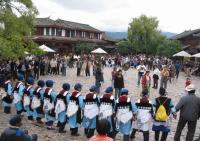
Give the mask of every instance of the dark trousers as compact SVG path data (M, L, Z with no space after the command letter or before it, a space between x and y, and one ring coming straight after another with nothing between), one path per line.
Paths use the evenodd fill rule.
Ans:
M123 141L130 141L130 136L128 135L123 135Z
M174 141L180 141L180 138L182 131L186 124L188 124L188 131L186 137L186 141L193 141L193 139L196 128L197 121L188 121L181 118L180 117L177 127L176 132L174 137Z
M76 128L70 128L71 134L72 135L76 135L78 132L78 127Z
M87 69L85 71L86 76L90 76L90 71L91 70Z
M153 88L157 89L158 87L158 79L153 79Z
M77 76L80 76L81 68L77 68Z
M176 77L178 80L179 75L179 71L176 71Z
M59 124L59 132L60 132L64 131L66 123L67 122L63 123L58 122Z
M143 133L143 140L145 141L149 141L149 131L142 131ZM135 135L137 131L138 130L134 129L133 130L131 134L130 138L135 138Z
M37 81L39 78L39 70L37 69L38 70L34 70L34 77Z
M4 113L9 114L11 113L11 107L5 106L4 109Z
M88 139L89 138L90 138L94 135L95 129L86 129L88 128L84 129L84 132Z
M162 132L162 135L160 141L166 141L168 134L167 132ZM155 131L155 141L159 141L160 132L159 131Z

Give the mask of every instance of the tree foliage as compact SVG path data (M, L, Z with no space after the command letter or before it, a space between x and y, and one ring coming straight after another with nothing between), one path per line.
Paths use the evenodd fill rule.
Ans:
M35 55L42 53L38 48L37 44L36 44L31 40L27 38L28 35L29 37L34 30L34 26L33 25L35 17L38 13L31 0L0 0L0 21L4 26L4 28L0 28L0 57L2 58L13 59L17 58L24 57L24 52L26 51L32 54L37 54Z
M161 31L158 30L158 26L159 22L156 17L148 17L144 15L142 15L138 18L134 18L132 22L129 24L128 31L128 43L128 52L139 53L144 53L154 55L158 54L159 55L169 56L171 55L178 50L180 50L180 44L175 41L169 41L166 37L161 34ZM127 45L122 42L123 43L119 43L119 45L124 44L121 46ZM121 48L123 47L118 47Z
M127 40L122 40L124 41L119 41L121 42L117 43L118 48L117 48L119 53L124 54L134 53L135 51L133 47L132 47L130 42Z
M80 42L76 44L75 48L75 52L79 54L88 53L89 53L95 48L95 44L93 43L88 43Z
M164 40L164 42L158 46L157 50L157 54L161 56L172 57L173 55L174 54L181 51L181 45L179 41L168 40Z

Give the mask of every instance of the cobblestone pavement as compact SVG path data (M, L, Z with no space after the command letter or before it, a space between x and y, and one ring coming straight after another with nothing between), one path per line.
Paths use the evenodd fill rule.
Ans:
M69 141L67 140L74 141L87 141L88 139L84 136L83 131L83 129L80 129L80 133L82 135L78 137L74 137L70 136L70 133L68 125L66 127L67 133L65 134L60 134L56 131L47 131L45 128L41 127L37 127L31 124L28 124L27 121L26 116L25 118L23 127L29 130L29 133L34 133L38 134L39 138L38 140L41 141ZM66 77L58 76L47 76L40 78L47 80L47 79L51 79L55 82L54 87L57 92L59 92L63 83L66 82L70 82L72 86L76 83L74 82L79 82L83 84L83 89L82 93L83 95L87 93L89 88L95 81L93 76L89 77L82 76L77 78L76 73L76 69L68 69L67 71L67 75ZM129 90L131 98L135 101L139 98L141 90L141 88L136 87L137 77L137 71L133 69L129 69L124 75L125 81L125 85ZM182 72L178 80L174 80L173 83L168 85L168 96L172 98L175 105L177 103L181 96L180 95L181 92L184 92L185 78L184 74ZM105 68L104 71L104 82L102 85L101 91L103 94L103 92L107 86L111 85L111 73L112 69L110 68ZM0 108L0 132L1 132L7 127L9 127L8 121L11 115L5 115L2 110L2 108ZM172 127L172 131L169 135L167 141L172 141L176 128L178 120L178 118L175 120L173 120L171 125ZM200 78L194 77L192 77L192 82L198 87L197 94L200 95ZM158 91L151 88L150 99L152 99L158 96ZM195 138L198 138L197 137L200 132L200 121L198 121L197 129L195 134ZM141 133L137 133L135 141L141 141L143 140L142 135ZM185 141L185 137L186 135L187 129L185 128L182 134L181 141ZM123 140L122 139L122 135L118 134L116 138L117 141ZM152 131L150 134L150 141L154 141L153 137L154 135Z

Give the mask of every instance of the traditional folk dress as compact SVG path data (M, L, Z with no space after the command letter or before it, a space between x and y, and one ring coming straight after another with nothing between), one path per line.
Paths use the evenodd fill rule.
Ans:
M3 102L4 112L8 114L11 112L11 108L13 99L12 96L13 94L12 93L13 89L12 84L10 80L9 80L5 82L4 87L6 94L6 95L2 100Z
M25 87L23 83L21 81L17 82L17 83L14 88L13 92L13 96L14 98L13 102L15 105L15 109L16 107L17 114L21 114L23 111L23 106L22 99L24 92Z
M83 117L82 126L85 130L85 133L89 139L91 137L95 134L94 133L96 127L97 117L99 113L99 104L97 95L93 92L88 93L86 96L85 95L83 102L84 100L84 112Z
M124 135L130 135L130 134L132 127L132 122L133 114L136 114L137 110L137 109L136 105L132 102L131 103L131 99L128 96L124 95L123 95L119 97L116 103L116 107L115 110L117 119L117 123L116 123L118 127L119 132L123 134Z
M72 135L76 135L78 132L78 123L81 124L81 110L83 107L83 96L81 96L81 93L79 91L75 90L70 97L68 102L68 106L66 114L67 114L69 120L69 124L71 132Z
M55 108L56 96L56 92L52 89L54 88L48 87L45 89L44 96L44 103L43 108L44 110L46 123L48 127L48 129L51 129L54 121L56 120L55 115Z
M26 113L28 117L28 120L33 120L33 109L31 107L31 103L33 95L34 89L32 85L26 85L24 92L23 98L23 102L24 110L26 110Z
M135 103L137 108L137 120L133 122L133 131L131 135L131 138L134 138L135 136L136 131L143 132L144 140L147 141L149 140L149 130L151 129L152 125L153 108L152 102L148 100L149 99L145 96L144 96Z
M65 125L67 121L66 113L67 107L67 99L69 99L70 93L67 91L63 89L57 96L56 100L56 104L55 109L56 119L58 120L59 124L59 130L60 132L64 130Z
M36 120L41 123L41 119L44 115L43 109L44 93L45 92L44 88L38 86L38 88L37 86L33 94L33 98L32 100L31 107L33 110L33 115Z
M103 95L99 98L100 104L99 115L99 119L107 119L111 127L109 132L111 133L107 134L111 137L115 136L113 135L115 130L115 125L113 113L114 113L115 102L114 97L112 93L107 93Z
M168 116L169 116L167 120L168 121L157 121L154 117L154 121L152 130L155 131L159 131L167 133L170 132L171 121L172 117L171 119L171 113L174 113L176 111L173 104L171 99L165 96L161 96L157 98L156 98L153 103L153 105L155 113L156 113L156 112L158 109L160 105L160 103L161 105L162 103L165 108Z

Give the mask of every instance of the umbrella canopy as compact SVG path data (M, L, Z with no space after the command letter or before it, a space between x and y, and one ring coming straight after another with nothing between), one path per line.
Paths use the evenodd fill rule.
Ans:
M39 48L45 52L56 52L54 50L50 48L43 44L44 45L39 46Z
M173 55L173 56L186 57L192 57L190 54L184 51L180 51L182 52L179 52Z
M198 53L192 56L193 57L200 58L200 53Z
M107 52L100 48L94 50L90 53L99 54L107 54Z

